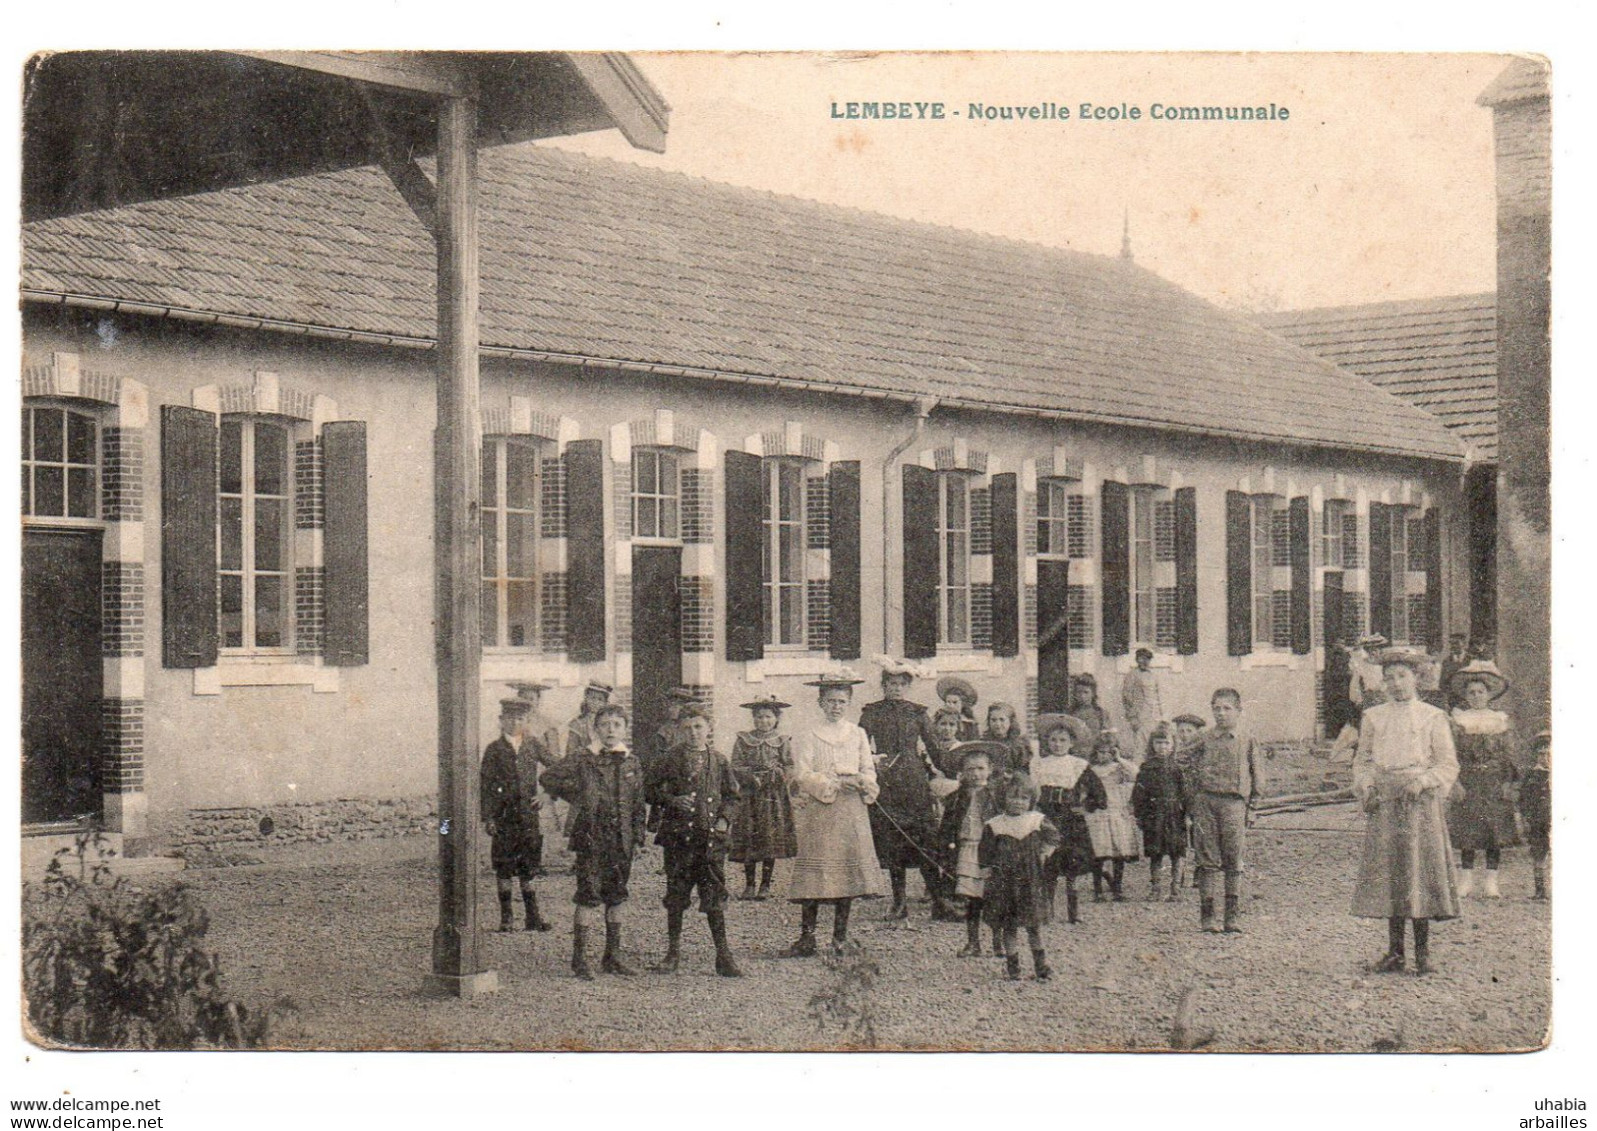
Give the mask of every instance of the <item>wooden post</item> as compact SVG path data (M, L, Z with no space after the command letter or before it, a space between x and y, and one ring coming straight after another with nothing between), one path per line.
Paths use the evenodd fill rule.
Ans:
M439 782L439 920L433 936L431 986L454 996L471 997L497 989L496 973L484 969L476 912L478 864L477 822L480 672L480 458L478 343L479 271L476 164L476 103L468 97L445 97L440 104L436 213L438 344L437 349L437 427L435 437L435 593Z

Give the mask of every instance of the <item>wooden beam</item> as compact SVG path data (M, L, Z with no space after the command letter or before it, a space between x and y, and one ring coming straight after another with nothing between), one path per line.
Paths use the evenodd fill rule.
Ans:
M654 152L665 152L669 106L626 54L611 53L570 53L566 57L610 116L616 127L633 146Z
M371 91L364 84L352 83L353 87L366 109L372 132L372 150L376 162L385 172L409 207L430 234L437 235L437 194L433 184L408 153L401 151L388 124L386 113Z
M438 158L437 291L437 426L435 436L435 645L438 709L439 828L439 920L433 936L433 985L449 993L466 998L497 988L496 975L485 969L477 920L479 707L481 654L479 369L478 364L479 261L477 217L476 104L471 99L449 98L440 105Z
M474 93L468 65L446 52L346 52L324 51L241 51L236 53L271 62L413 92L452 98L466 98Z

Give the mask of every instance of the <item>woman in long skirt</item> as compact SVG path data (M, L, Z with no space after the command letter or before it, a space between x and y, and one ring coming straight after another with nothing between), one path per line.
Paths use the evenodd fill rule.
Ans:
M878 789L871 750L864 730L843 718L852 698L853 687L862 681L846 670L809 682L818 689L818 701L824 721L803 729L795 737L789 783L798 850L788 897L801 905L801 936L783 955L790 957L807 957L816 954L815 934L820 902L827 901L834 905L833 950L841 954L846 948L851 899L883 895L867 806L876 799Z
M1445 813L1445 801L1459 774L1449 719L1441 710L1417 698L1418 668L1429 659L1422 653L1392 650L1378 656L1388 700L1364 711L1354 769L1353 789L1367 816L1360 867L1351 910L1355 916L1388 920L1389 948L1374 968L1381 973L1405 969L1405 921L1412 921L1417 974L1431 973L1428 945L1430 920L1457 918L1460 912Z

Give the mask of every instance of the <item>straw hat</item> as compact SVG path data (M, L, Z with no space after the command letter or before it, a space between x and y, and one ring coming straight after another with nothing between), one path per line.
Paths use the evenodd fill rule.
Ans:
M1196 727L1203 730L1207 725L1207 721L1194 714L1188 713L1177 716L1170 721L1174 724L1180 724L1185 723Z
M788 708L792 705L773 695L759 696L748 702L741 704L742 708L752 711L763 709L778 711Z
M1043 713L1037 717L1037 731L1042 742L1046 744L1048 738L1056 731L1063 730L1067 732L1073 745L1088 740L1091 735L1090 728L1078 718L1067 714L1055 713Z
M1476 659L1470 662L1450 677L1448 690L1450 694L1462 698L1466 686L1472 682L1480 682L1486 686L1490 700L1495 701L1509 690L1509 682L1501 673L1493 661Z
M804 685L824 689L842 687L851 688L865 682L850 668L846 666L838 666L820 675L814 680L806 681Z
M967 707L974 707L979 697L977 691L969 681L957 676L945 676L937 681L935 688L937 698L941 700L951 693L959 694Z
M1374 662L1381 667L1396 664L1405 665L1417 671L1433 663L1432 657L1424 651L1412 648L1394 647L1379 652L1374 658Z
M901 675L908 676L912 679L923 677L925 673L919 666L907 660L894 657L883 654L877 654L872 661L881 667L883 675Z

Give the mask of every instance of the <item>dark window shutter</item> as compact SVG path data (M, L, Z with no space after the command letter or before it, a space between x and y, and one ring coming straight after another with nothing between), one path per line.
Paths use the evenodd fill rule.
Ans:
M1427 645L1432 652L1441 652L1444 646L1445 636L1443 625L1443 588L1441 562L1442 558L1440 512L1435 506L1425 512L1423 519L1424 567L1427 579L1426 605Z
M1310 540L1309 498L1300 496L1289 500L1289 545L1291 578L1290 601L1290 631L1292 651L1297 654L1308 654L1312 648L1312 582Z
M764 555L764 523L762 482L763 460L743 451L729 450L724 455L725 498L726 618L726 658L731 661L750 661L762 658L765 633L763 614Z
M1227 491L1226 496L1227 620L1228 654L1236 656L1252 653L1251 500L1245 492Z
M938 641L939 555L936 526L938 499L936 472L918 465L906 464L902 468L903 526L903 608L904 650L906 658L919 659L935 656Z
M1198 654L1197 531L1196 488L1186 487L1174 491L1176 599L1176 629L1177 651L1182 655Z
M1109 656L1124 655L1129 651L1130 631L1129 489L1125 484L1106 480L1101 487L1101 578L1103 607L1102 654Z
M605 658L605 582L603 454L600 440L579 440L568 443L563 457L566 471L567 519L567 657L573 662L598 662Z
M828 474L829 507L830 621L830 654L839 660L859 659L862 646L861 601L861 470L859 461L845 461L832 464Z
M1391 510L1386 504L1371 503L1369 510L1369 569L1370 631L1390 639L1392 635L1392 532L1390 518Z
M327 422L322 431L324 462L324 517L325 619L324 662L332 666L355 666L369 663L368 515L367 442L365 422L355 421Z
M1020 624L1018 498L1018 476L1012 472L993 475L990 483L992 555L992 651L999 657L1018 656L1020 648Z
M161 408L162 572L163 667L189 669L216 665L218 656L217 493L218 427L214 414L183 406L167 405Z
M1068 707L1070 633L1069 628L1069 560L1040 560L1038 564L1037 584L1038 676L1038 711L1043 712L1065 712Z

